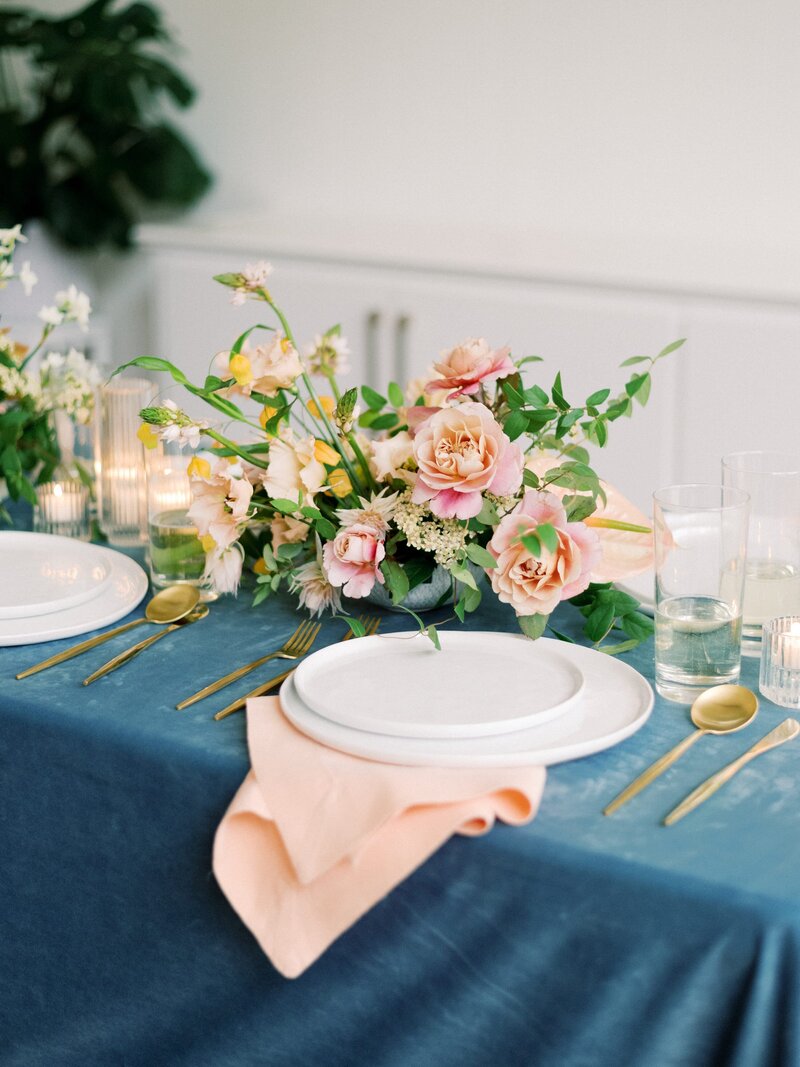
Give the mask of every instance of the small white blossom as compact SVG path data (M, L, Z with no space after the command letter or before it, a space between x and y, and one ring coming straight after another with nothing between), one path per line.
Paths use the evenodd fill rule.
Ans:
M53 306L43 306L38 315L39 319L47 326L55 327L60 325L63 321L64 317L57 307Z
M28 239L22 233L21 224L18 224L9 229L0 229L0 254L4 255L13 252L16 243L25 243Z
M239 274L239 285L235 288L230 301L236 306L241 306L250 294L257 293L257 291L265 289L267 280L273 270L271 264L262 260L251 264L247 264Z
M84 330L88 330L88 323L91 310L91 304L88 295L78 290L73 283L67 290L57 292L55 297L59 310L63 315L63 321L69 322L74 321Z
M335 333L323 335L315 335L312 343L306 347L305 353L311 373L322 375L335 374L347 374L351 368L347 357L351 354L346 338Z
M394 523L405 535L409 545L422 551L432 553L436 562L446 566L454 562L462 553L468 532L467 526L456 519L443 519L436 516L431 512L428 503L415 504L411 502L411 489L403 493L395 507L393 518Z
M38 278L31 268L30 261L25 261L20 271L18 276L25 292L26 296L30 296L33 288L38 282Z
M378 496L374 495L368 500L359 496L361 508L355 509L337 509L336 514L342 528L346 529L356 524L368 524L383 532L387 532L399 496L397 492L387 495L382 491Z

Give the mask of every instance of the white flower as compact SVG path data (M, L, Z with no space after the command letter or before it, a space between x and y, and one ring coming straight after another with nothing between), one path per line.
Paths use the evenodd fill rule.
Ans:
M342 336L332 332L323 336L318 334L313 338L313 343L306 347L305 352L311 373L324 375L333 374L345 374L349 372L350 366L347 357L351 354L347 340Z
M65 322L76 321L82 330L87 330L91 307L89 296L79 290L73 283L67 290L57 292L55 297L59 310L63 313Z
M25 261L19 273L19 279L25 292L26 296L30 296L33 288L38 283L38 276L32 271L30 261Z
M385 495L385 491L377 495L373 495L369 500L359 497L361 508L355 509L337 509L336 514L342 528L347 529L356 524L364 524L372 526L384 534L388 529L398 499L399 493Z
M284 431L280 438L274 439L270 445L267 471L263 481L264 488L270 497L278 499L300 500L310 503L326 481L326 468L315 456L315 439L311 437L298 439L289 431Z
M318 537L316 558L297 568L290 581L290 591L298 595L300 605L314 615L321 615L328 607L338 614L341 610L341 591L330 584L324 570L321 544Z
M186 413L179 409L176 403L170 399L166 399L157 407L148 408L143 416L162 440L168 442L175 441L182 447L187 444L193 449L198 449L202 432L208 428L209 424L204 420L193 420Z
M244 553L240 544L236 542L228 547L221 550L214 548L207 556L204 578L211 581L217 593L232 593L236 594L242 573Z
M72 347L65 358L60 352L49 352L42 362L40 369L41 386L47 407L63 411L80 424L87 424L90 420L95 401L94 391L100 380L100 373L86 358L82 352Z
M22 233L21 224L18 224L9 229L0 229L0 254L12 253L17 242L24 243L28 240Z
M53 327L59 326L63 321L64 317L57 307L53 306L43 306L38 314L39 319L46 325Z
M270 263L262 260L251 264L247 264L239 274L240 284L235 288L230 301L237 306L241 306L250 294L265 289L267 279L271 274L273 269Z
M12 262L9 260L0 260L0 288L4 288L9 280L15 276Z

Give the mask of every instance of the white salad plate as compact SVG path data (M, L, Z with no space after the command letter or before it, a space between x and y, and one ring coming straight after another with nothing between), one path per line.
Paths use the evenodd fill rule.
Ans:
M655 610L655 576L652 568L640 574L632 576L614 583L618 589L639 599L641 611L652 616Z
M39 533L9 531L0 533L0 620L26 618L53 613L78 605L97 596L108 583L111 571L108 562L93 545L69 538Z
M0 618L0 647L40 643L82 634L112 624L125 616L141 602L148 588L148 579L141 566L123 554L102 546L85 545L95 554L98 567L108 571L108 579L93 597L51 613L23 618ZM4 552L3 544L0 540L0 552Z
M365 758L393 764L458 767L477 766L550 765L600 752L621 742L639 729L647 721L655 699L651 686L636 670L615 658L588 648L541 638L535 644L547 653L564 657L579 670L585 682L580 694L560 715L543 724L508 733L468 738L422 738L398 737L344 725L316 713L301 699L294 682L297 671L282 684L280 698L284 714L301 732L330 747ZM494 700L494 687L500 675L476 658L472 674L473 688L488 700ZM425 697L425 707L432 710L446 684L443 680ZM372 695L376 707L387 697L387 691L379 684ZM532 645L523 636L510 638L530 649ZM535 677L528 682L532 691L535 687ZM442 665L442 679L446 678L446 667ZM443 645L442 658L448 656Z
M366 637L358 641L334 644L307 657L295 670L295 689L305 704L318 715L344 726L407 738L462 738L506 733L545 722L563 713L581 692L584 682L579 666L560 652L507 633L440 632L441 652L419 632Z

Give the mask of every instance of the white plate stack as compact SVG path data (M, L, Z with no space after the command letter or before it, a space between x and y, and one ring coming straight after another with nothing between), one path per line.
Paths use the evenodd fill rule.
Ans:
M552 764L598 752L624 740L644 724L654 703L651 685L626 663L582 646L546 639L533 642L520 635L480 632L440 631L441 652L417 632L368 637L331 646L310 655L282 685L281 702L285 714L298 729L328 746L370 759L404 765L466 766Z
M114 550L59 536L37 533L8 531L0 533L0 646L31 644L78 635L116 622L139 604L148 589L147 576L136 562Z

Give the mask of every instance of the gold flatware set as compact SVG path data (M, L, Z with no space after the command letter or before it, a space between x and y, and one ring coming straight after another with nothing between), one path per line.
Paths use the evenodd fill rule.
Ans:
M209 614L209 606L199 603L199 590L189 586L171 586L156 593L148 603L143 616L82 642L20 672L14 677L21 680L70 660L99 646L110 639L145 623L152 623L162 627L158 632L122 651L84 678L82 684L86 686L120 668L165 636L202 620ZM177 710L182 710L210 696L273 659L298 660L308 654L321 630L321 624L305 619L278 648L240 667L209 684L176 705ZM265 694L279 685L293 672L293 668L260 685L217 712L214 717L218 721L245 708L248 699ZM376 634L382 619L374 616L360 616L358 623L365 636ZM347 640L356 635L354 629L349 629L342 640Z
M603 809L603 815L611 815L650 784L680 758L697 739L707 734L719 735L740 730L753 722L758 710L758 699L752 691L741 685L719 685L703 691L693 703L690 714L695 730L647 768ZM794 738L800 733L800 722L789 717L739 757L704 781L662 819L665 826L673 825L696 808L732 778L740 769L757 756Z

